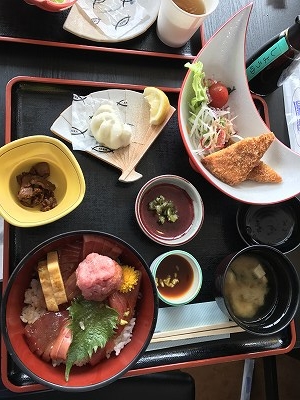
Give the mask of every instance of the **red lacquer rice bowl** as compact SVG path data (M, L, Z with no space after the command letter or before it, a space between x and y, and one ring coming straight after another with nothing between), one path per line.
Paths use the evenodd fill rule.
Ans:
M112 383L131 369L146 349L152 337L156 323L158 308L158 302L154 279L147 264L135 249L121 239L106 233L91 231L74 231L56 236L42 243L25 256L12 273L7 285L2 302L1 317L1 324L4 341L8 351L15 363L30 377L38 383L52 389L64 391L87 391L96 389ZM20 318L24 304L24 293L29 287L34 269L40 259L44 258L47 253L58 249L82 239L83 235L95 235L105 242L112 249L118 248L120 263L129 265L141 272L141 284L135 310L135 323L132 333L131 341L123 348L117 357L114 352L109 358L105 358L96 365L73 366L71 370L69 380L65 381L65 364L53 367L51 362L46 362L30 350L24 335L24 324ZM103 246L103 253L107 252Z

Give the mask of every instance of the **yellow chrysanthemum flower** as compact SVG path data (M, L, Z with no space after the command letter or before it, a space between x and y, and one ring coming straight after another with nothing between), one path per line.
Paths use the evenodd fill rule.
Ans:
M138 282L139 274L139 272L134 269L134 268L127 265L123 265L125 266L122 266L122 283L119 289L120 292L125 293L131 291Z

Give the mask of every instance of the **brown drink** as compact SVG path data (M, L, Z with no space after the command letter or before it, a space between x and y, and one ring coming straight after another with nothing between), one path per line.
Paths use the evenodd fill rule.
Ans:
M205 14L205 6L202 0L173 0L174 3L180 8L188 13L196 15L200 15Z

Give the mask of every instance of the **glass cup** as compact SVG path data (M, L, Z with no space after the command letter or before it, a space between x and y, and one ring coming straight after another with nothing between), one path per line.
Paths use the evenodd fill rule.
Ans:
M182 47L193 35L202 24L208 15L210 15L216 8L218 6L219 0L188 0L190 1L182 0L162 0L159 11L157 21L157 35L162 42L171 47Z

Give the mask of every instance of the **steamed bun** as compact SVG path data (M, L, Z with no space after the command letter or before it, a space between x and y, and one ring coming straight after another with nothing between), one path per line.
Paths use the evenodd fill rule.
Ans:
M97 110L93 116L90 122L90 127L92 134L96 140L98 142L111 149L115 150L122 147L126 147L130 143L131 139L132 131L131 127L127 124L122 122L121 118L117 110L112 106L108 104L102 104Z

